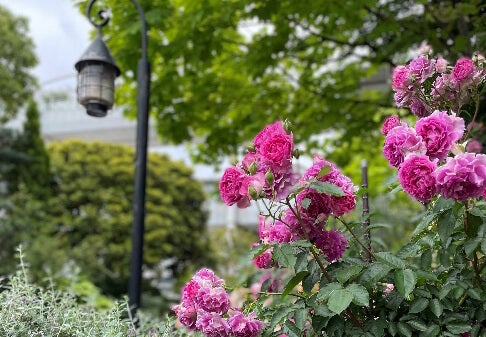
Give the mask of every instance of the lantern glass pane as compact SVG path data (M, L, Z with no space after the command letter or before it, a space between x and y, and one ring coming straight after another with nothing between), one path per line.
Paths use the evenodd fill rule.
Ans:
M79 103L83 105L90 103L96 103L105 105L109 109L113 107L115 73L114 69L109 65L101 63L96 64L88 64L81 69L78 75L78 85L77 90Z

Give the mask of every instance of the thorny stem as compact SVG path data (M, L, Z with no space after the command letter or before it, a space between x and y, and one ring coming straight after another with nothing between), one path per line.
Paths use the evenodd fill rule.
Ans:
M329 283L331 283L332 279L322 261L316 251L314 246L311 246L311 252L315 260L319 266L323 274L326 278ZM301 220L299 212L294 209L291 205L289 200L287 199L285 203L296 217L300 224L305 237L308 242L311 242L310 238ZM347 317L358 327L364 331L365 331L364 326L354 315L348 308L344 312Z
M358 243L361 246L366 250L368 254L376 260L376 257L372 251L364 244L361 241L354 233L347 223L339 217L336 217L336 219L340 221L346 228L351 234L353 237Z

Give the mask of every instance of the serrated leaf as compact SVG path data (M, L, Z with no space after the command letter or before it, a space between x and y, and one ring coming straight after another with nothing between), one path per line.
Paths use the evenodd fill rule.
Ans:
M411 319L413 320L408 320L407 323L414 329L420 331L424 331L427 329L427 325L423 322L417 319Z
M374 262L367 267L362 274L360 278L361 282L365 284L365 286L369 286L373 285L387 275L392 269L390 265L380 262Z
M419 298L415 300L410 304L409 314L410 313L419 313L423 311L428 306L429 302L427 299L423 298Z
M294 309L292 305L287 305L289 306L282 307L272 313L272 318L270 322L270 329L273 330L277 325L281 323L281 321L285 318L290 314L295 311L295 307Z
M333 184L326 182L317 181L315 182L310 183L309 187L315 190L316 192L340 197L346 196L346 195L341 188Z
M420 337L433 337L437 336L440 332L440 328L439 326L434 324L434 325L429 326L425 331L420 334Z
M465 252L467 256L470 256L477 247L478 247L482 240L481 238L474 238L476 239L469 240L465 243L464 248Z
M375 255L379 261L383 262L388 264L394 268L405 268L406 264L405 261L388 252L377 252L379 253L375 253Z
M481 244L481 252L486 255L486 238L483 238Z
M309 271L302 271L293 276L287 283L282 292L281 297L283 298L289 294L295 287L297 285L307 276L309 275Z
M395 282L397 289L402 296L406 298L407 297L408 297L415 287L416 283L416 278L415 274L412 270L408 269L402 270L401 269L395 271Z
M363 266L357 265L350 265L352 266L347 266L339 269L336 273L336 277L338 281L342 284L356 276L360 273L363 268Z
M282 245L275 246L273 252L273 256L276 261L279 265L281 267L285 267L289 268L294 266L296 262L297 258L295 255L294 250L290 245L286 244L282 244Z
M300 329L298 330L304 330L307 322L308 314L308 309L301 309L294 312L294 319L296 327Z
M307 210L310 205L311 201L309 198L304 198L303 200L302 198L301 204L302 208L306 209Z
M442 244L445 244L453 232L455 227L456 221L456 219L453 213L453 209L450 209L439 215L438 219L437 230L438 233Z
M320 301L326 301L329 297L332 292L337 290L342 289L342 287L339 283L335 282L327 284L325 286L320 289L318 293L317 298Z
M427 212L420 222L416 227L413 233L412 232L412 237L414 237L419 234L432 223L432 222L436 217L437 215L433 213L429 212Z
M329 297L327 305L329 309L330 310L338 314L339 314L347 308L352 301L354 296L353 297L353 293L346 289L337 289L330 294Z
M468 324L447 324L446 326L447 330L454 334L458 334L470 331L471 330L471 326Z
M395 322L389 322L388 329L388 330L392 336L395 336L397 334L398 330L397 323Z
M442 315L443 309L443 307L441 303L438 299L432 299L430 302L429 307L432 313L438 318Z
M345 289L349 290L353 295L353 299L352 302L357 305L360 306L368 306L369 304L369 294L366 288L363 286L359 284L353 283L354 284L349 284Z
M284 322L283 329L283 330L287 337L301 337L301 335L302 335L300 330L292 321L288 320Z

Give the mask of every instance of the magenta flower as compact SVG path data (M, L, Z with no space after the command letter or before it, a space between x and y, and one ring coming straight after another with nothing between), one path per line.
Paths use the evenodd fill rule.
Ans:
M272 226L272 222L267 220L265 216L259 215L259 237L262 243L269 243L269 235L270 229Z
M227 320L217 313L213 313L207 312L203 310L198 310L198 317L196 323L196 328L202 332L208 337L230 337L230 328Z
M384 120L381 131L383 135L387 135L389 131L395 127L400 125L400 121L399 117L395 115L390 115L392 116L389 116Z
M447 60L446 60L442 57L438 57L435 63L435 69L437 73L444 73L447 69L448 64Z
M442 75L437 77L434 82L432 86L431 94L436 100L449 101L454 101L458 94L458 90L457 85L454 81L451 74L442 73Z
M345 192L346 195L342 197L334 196L331 197L331 204L332 214L337 217L350 212L355 209L356 203L356 197L355 193Z
M213 312L221 314L225 314L228 310L230 306L230 302L229 297L224 288L220 287L201 287L196 296L196 303L199 307L208 312Z
M464 132L465 124L463 119L454 115L448 115L446 111L440 111L436 110L429 116L418 120L415 127L417 135L421 136L424 141L427 150L426 154L432 159L438 159L441 161L446 158L453 144L461 138Z
M237 167L228 167L224 172L219 184L220 195L224 203L229 206L236 204L239 206L249 206L249 201L246 196L241 194L241 188L243 183L246 178L245 172L241 169Z
M201 286L196 280L192 279L184 286L181 292L182 303L186 306L194 305L194 302L197 294Z
M457 201L462 201L471 198L476 198L481 196L486 188L486 155L482 154L463 153L453 157L449 157L444 165L440 167L436 170L436 174L437 190L446 198L453 199Z
M461 58L459 59L458 59L453 69L452 74L454 80L459 83L464 83L471 79L472 79L473 76L475 71L475 67L474 63L472 59L466 58Z
M473 139L469 141L466 146L466 152L475 153L481 153L483 148L482 143L474 139Z
M266 250L252 260L256 267L260 269L267 269L271 268L274 264L273 257L272 258L273 247L270 247L270 248ZM252 246L258 246L258 243L257 243Z
M410 128L407 125L403 124L390 130L385 139L385 143L383 149L383 154L391 166L398 168L403 161L406 154L411 153L415 153L422 154L426 153L426 149L425 144L420 136L416 134L415 130Z
M292 135L284 134L274 134L270 137L265 139L261 144L257 151L268 164L272 168L280 168L289 166L291 164L293 148L293 139Z
M282 243L286 242L290 242L292 239L292 233L288 226L283 223L282 222L277 220L274 224L270 229L268 235L269 241L272 242Z
M395 91L407 90L409 85L411 84L412 79L410 70L406 67L402 65L399 65L393 69L392 78L392 89Z
M180 323L190 330L196 330L197 311L195 306L187 306L187 307L182 304L178 304L180 305L173 306L172 309L176 315Z
M274 135L285 135L287 134L283 126L283 125L282 121L277 121L273 123L266 126L255 136L253 141L255 148L257 152L264 143L270 138Z
M199 283L201 287L206 286L215 287L219 287L223 285L224 281L217 276L213 271L207 268L202 268L193 276L193 280L194 280Z
M413 78L420 83L426 82L424 81L433 75L435 70L435 60L430 60L424 56L420 56L412 61L407 65L407 68L410 72Z
M340 259L343 255L348 245L348 241L340 231L334 230L328 231L322 231L321 235L316 239L316 246L323 251L324 255L326 256L326 260L330 262Z
M231 333L236 337L256 337L260 332L263 327L263 322L259 321L256 317L255 313L250 313L246 318L240 311L236 311L231 313L228 321L229 327L230 325Z
M434 173L436 168L436 164L430 161L430 159L425 155L421 154L421 155L412 154L407 157L398 170L398 179L404 190L410 195L416 199L423 202L427 202L436 194L436 185Z

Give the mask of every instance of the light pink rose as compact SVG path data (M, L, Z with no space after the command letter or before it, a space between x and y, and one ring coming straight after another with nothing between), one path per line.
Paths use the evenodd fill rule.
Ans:
M255 337L259 334L263 327L263 322L259 321L256 317L256 313L250 313L246 318L240 311L235 311L230 314L228 321L232 334L236 337Z
M462 201L471 198L476 198L482 196L486 187L486 155L482 154L465 153L452 157L448 157L446 163L436 170L436 174L437 190L446 198L453 199L457 201Z
M446 158L453 144L461 138L464 132L465 124L463 119L454 115L450 115L445 111L440 111L436 110L429 116L418 120L415 126L415 128L417 135L421 136L425 143L427 151L426 154L432 159L438 159L441 161Z
M230 337L230 328L227 320L217 313L213 313L207 312L203 310L198 310L198 317L196 323L196 328L202 332L208 337Z
M442 73L446 72L448 64L448 61L446 60L442 57L438 57L435 64L436 72L438 73Z
M220 287L223 285L224 281L220 278L210 269L206 268L202 268L195 273L192 279L199 283L201 287L207 287L205 286L214 287Z
M406 192L417 200L424 202L428 202L436 193L436 185L434 172L436 168L436 164L430 161L430 159L425 155L410 154L406 158L398 170L398 179L404 190Z
M415 130L410 128L407 125L403 124L390 130L385 139L385 143L383 149L383 154L391 166L398 168L404 160L406 154L413 153L424 154L426 150L425 144L420 136L416 134Z
M420 56L413 60L407 65L407 69L409 70L413 77L417 82L422 83L427 79L433 75L435 70L435 60L430 60L424 56Z
M182 304L178 304L180 305L173 306L172 309L176 315L180 323L190 330L195 330L196 328L197 315L197 311L195 306L189 306L187 307Z
M431 109L426 105L424 103L422 100L414 97L411 101L410 107L410 111L416 116L420 118L426 117L432 113Z
M225 314L228 310L230 306L230 302L229 297L224 288L220 287L203 287L198 290L196 297L196 303L198 307L208 312L213 312L221 314Z
M399 65L393 69L392 78L392 89L395 91L407 90L409 85L411 84L412 79L410 70L406 67L402 65Z
M483 148L482 143L474 139L473 139L469 141L466 146L466 152L475 153L481 153Z

